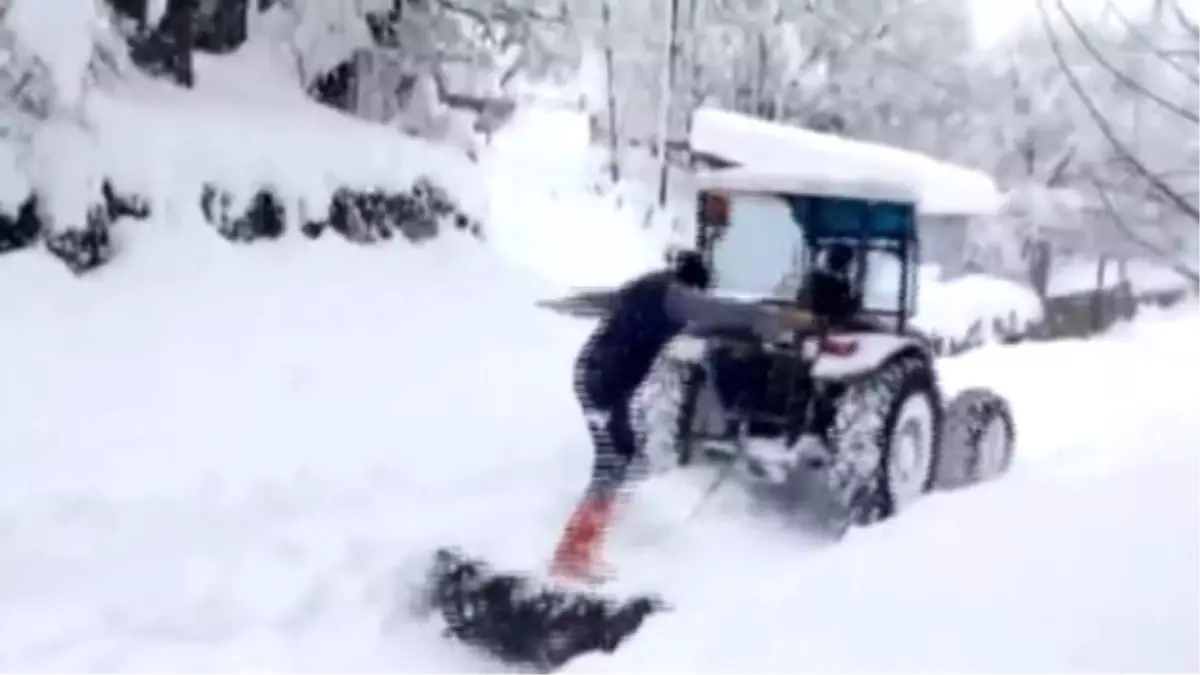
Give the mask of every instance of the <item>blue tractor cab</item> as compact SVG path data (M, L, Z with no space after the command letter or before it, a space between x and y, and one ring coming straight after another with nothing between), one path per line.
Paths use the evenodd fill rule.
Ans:
M807 182L790 175L779 175L735 169L720 172L703 181L697 198L696 245L712 267L715 293L776 302L797 301L807 276L825 270L834 252L849 251L848 280L861 303L862 314L897 332L905 332L917 306L919 251L915 191L905 184Z

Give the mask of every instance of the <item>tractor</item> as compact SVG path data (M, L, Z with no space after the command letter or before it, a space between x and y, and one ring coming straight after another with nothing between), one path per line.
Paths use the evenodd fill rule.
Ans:
M866 525L893 517L930 492L959 488L990 480L1006 472L1014 456L1015 428L1008 401L989 389L975 386L948 398L939 383L934 342L910 323L917 309L920 257L916 191L904 182L848 182L740 167L698 176L695 247L713 270L712 294L777 305L810 315L812 328L769 340L754 334L683 334L662 354L639 398L639 422L649 454L680 465L719 464L741 479L749 489L827 535L840 539L853 525ZM853 312L840 312L810 284L838 256ZM589 317L603 314L605 293L599 290L546 304L561 311Z

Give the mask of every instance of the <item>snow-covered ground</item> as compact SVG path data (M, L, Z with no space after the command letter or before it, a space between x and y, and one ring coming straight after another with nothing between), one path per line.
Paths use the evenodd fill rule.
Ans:
M576 458L568 359L579 328L562 326L527 303L539 290L471 241L446 240L416 251L403 245L364 249L334 240L237 248L198 228L185 232L148 228L133 238L123 260L82 283L38 251L10 254L0 261L0 288L38 289L28 293L0 293L3 444L0 455L0 669L407 669L443 663L442 646L419 629L387 627L397 599L397 567L425 547L456 537L477 545L491 540L531 551L547 544L573 484L547 484L530 500L530 483Z
M69 278L39 251L8 255L0 266L0 288L36 288L38 293L2 294L4 443L0 456L0 668L23 670L246 669L440 671L491 667L401 612L406 570L434 545L458 542L516 568L542 565L589 464L586 440L570 394L569 361L587 326L529 307L542 288L473 243L451 239L417 250L402 246L365 249L330 241L233 248L208 232L146 226L121 262L83 283ZM1195 392L1179 374L1195 367L1199 323L1195 307L1094 341L982 349L945 365L952 388L987 382L1012 399L1020 431L1020 460L1009 479L968 492L933 497L893 524L855 533L837 549L818 551L750 512L735 491L721 495L687 527L676 523L698 498L702 476L664 475L648 484L613 548L627 586L661 588L679 607L654 621L615 657L583 659L578 670L650 669L927 670L1195 670L1200 519Z
M1188 672L1198 668L1200 571L1200 434L1194 394L1179 374L1197 365L1193 348L1200 320L1194 307L1092 342L985 348L945 363L950 388L986 383L1012 399L1019 432L1019 461L1005 480L964 492L934 496L892 523L854 533L839 547L806 555L796 541L763 525L716 514L690 528L688 539L668 553L644 553L645 564L667 567L683 609L652 624L613 659L596 658L579 665L580 671L995 672Z
M491 199L499 180L486 164L481 175L430 148L310 107L280 112L284 96L245 102L202 75L195 95L148 88L90 102L97 135L67 154L150 193L156 216L118 230L122 253L112 264L79 281L41 250L0 257L0 666L6 670L450 672L497 670L497 665L438 637L438 627L405 613L406 585L430 548L455 542L513 568L542 567L590 466L590 450L571 392L570 365L588 325L533 308L533 300L556 291L526 269L558 257L578 209L545 206L543 171L514 174L489 223L501 251L453 234L424 246L355 247L335 237L233 247L204 226L192 200L200 180L222 171L248 187L264 177L283 182L298 197L324 194L335 180L404 181L431 167L463 197L479 187ZM678 608L655 619L616 656L583 658L576 671L888 670L1197 670L1200 431L1191 381L1200 322L1194 305L1094 341L979 349L944 366L951 388L987 383L1011 398L1019 428L1019 460L1010 478L968 492L932 497L894 523L854 533L837 549L820 550L752 511L735 489L725 490L685 524L708 476L668 472L647 482L613 543L622 588L656 588ZM588 276L624 275L644 264L637 237L604 238L595 223L584 248L567 249ZM543 246L522 260L519 242Z

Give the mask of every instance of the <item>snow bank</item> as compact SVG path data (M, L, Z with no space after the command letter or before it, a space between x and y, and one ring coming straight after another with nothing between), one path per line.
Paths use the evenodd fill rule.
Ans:
M283 230L319 237L327 226L356 241L373 241L399 234L418 242L451 227L477 232L488 210L481 172L462 153L344 115L308 100L293 77L267 49L246 49L224 57L197 57L197 86L189 91L133 74L88 93L75 115L55 115L33 127L27 144L7 143L0 164L27 180L24 195L3 195L8 210L35 189L45 245L79 274L98 267L123 245L125 227L110 228L113 212L103 215L103 185L163 216L158 222L174 225L192 220L199 213L225 237L239 242L278 235L272 211L283 213Z
M443 148L398 134L384 127L361 122L314 104L301 102L289 107L225 96L222 90L207 90L202 72L196 90L189 92L151 82L137 82L110 95L97 95L90 101L89 116L96 128L92 136L65 141L79 147L78 158L88 157L93 180L109 175L121 189L145 195L170 214L195 206L203 183L213 182L248 200L257 189L270 186L290 199L303 200L314 210L323 210L337 187L408 189L420 175L452 189L468 211L482 215L487 207L477 183L480 179L468 160ZM63 169L58 154L46 158L56 171ZM45 133L58 135L62 130L52 129Z
M619 195L603 192L601 154L591 148L587 115L575 111L532 106L521 107L510 122L494 136L483 161L487 184L490 244L509 259L563 286L610 286L663 264L661 248L655 245L642 226L641 217L633 208L618 201Z
M835 181L908 184L919 196L919 209L929 214L992 214L1000 209L1002 198L991 178L980 172L943 162L921 154L894 147L843 138L788 125L778 124L732 112L702 107L694 112L690 140L693 151L717 156L727 161L750 167L819 175Z
M932 281L928 278L922 279L916 316L912 319L914 326L951 343L977 345L999 341L1006 336L1023 334L1028 327L1041 321L1043 314L1042 304L1035 292L1027 286L1002 278L980 274L973 274L949 280Z

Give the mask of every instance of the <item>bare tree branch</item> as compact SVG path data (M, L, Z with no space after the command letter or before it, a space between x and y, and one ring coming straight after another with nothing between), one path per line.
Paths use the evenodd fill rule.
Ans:
M1064 20L1081 45L1095 61L1122 84L1131 90L1142 95L1166 109L1177 115L1200 125L1200 115L1175 104L1162 97L1131 77L1113 64L1102 54L1066 7L1063 0L1056 0L1056 4Z
M885 60L889 62L912 75L920 78L923 83L930 85L955 98L966 101L968 97L961 89L932 78L925 72L926 68L918 64L914 64L896 55L889 50L880 48L876 53ZM876 27L859 35L854 35L850 29L813 8L811 15L827 27L842 36L855 40L855 47L862 47L879 38L888 26L886 19L893 19L902 14L898 12L880 21Z
M1143 48L1155 56L1173 70L1186 78L1194 84L1200 85L1200 78L1193 69L1186 68L1172 58L1172 54L1156 46L1117 6L1112 0L1106 0L1106 11L1118 19L1127 34Z
M1184 277L1195 287L1200 286L1200 273L1188 267L1160 248L1134 231L1120 213L1106 188L1091 172L1087 172L1087 178L1104 204L1107 212L1117 227L1127 239L1154 257L1164 261L1177 273Z
M1200 219L1200 210L1175 191L1145 166L1117 136L1111 124L1098 109L1094 101L1086 91L1070 66L1067 62L1045 6L1045 0L1038 0L1037 5L1043 26L1052 50L1061 69L1068 82L1087 110L1090 116L1119 157L1130 163L1130 167L1182 213L1193 219Z
M1189 18L1178 0L1174 0L1169 4L1174 16L1182 29L1190 35L1194 39L1200 39L1200 28L1198 28L1196 23Z

